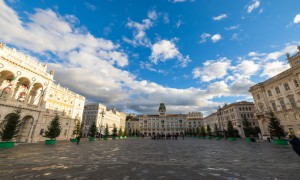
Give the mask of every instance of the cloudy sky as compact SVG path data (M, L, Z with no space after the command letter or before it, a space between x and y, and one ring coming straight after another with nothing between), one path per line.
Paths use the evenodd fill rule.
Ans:
M88 102L99 102L111 107L113 106L128 113L157 113L159 102L166 102L168 113L184 113L194 111L201 111L206 115L215 111L219 105L244 100L252 101L252 97L248 92L250 86L267 79L289 68L285 55L286 51L292 54L297 52L296 45L300 45L300 2L293 0L223 0L100 0L86 0L70 1L48 0L0 0L0 41L49 65L48 70L55 69L55 82L87 97Z

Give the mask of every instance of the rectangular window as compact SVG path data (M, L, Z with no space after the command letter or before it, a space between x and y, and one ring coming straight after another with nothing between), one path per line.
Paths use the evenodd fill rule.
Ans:
M275 90L278 95L280 92L280 91L279 87L275 87Z
M263 104L259 104L259 108L260 112L264 112L264 105Z
M65 130L64 135L65 137L67 134L67 130Z
M273 101L271 103L273 110L273 111L277 111L276 103Z
M295 87L299 87L299 84L297 80L295 78L294 81Z
M283 99L282 99L279 101L281 106L282 110L286 110L286 106Z
M291 97L288 97L291 107L292 109L293 107L293 109L297 107L296 104L295 100L293 96L289 96Z
M272 94L271 90L269 90L267 91L269 96L272 96Z
M287 92L288 90L289 92L290 88L287 82L286 84L285 82L284 87Z
M41 129L40 131L40 135L43 135L44 133L44 129Z

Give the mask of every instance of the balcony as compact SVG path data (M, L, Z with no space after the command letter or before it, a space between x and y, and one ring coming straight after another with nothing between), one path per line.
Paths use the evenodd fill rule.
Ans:
M37 111L41 111L45 108L43 106L39 106L31 104L27 104L26 102L21 102L13 99L3 98L0 97L0 105L6 106L14 108L29 109L27 110Z

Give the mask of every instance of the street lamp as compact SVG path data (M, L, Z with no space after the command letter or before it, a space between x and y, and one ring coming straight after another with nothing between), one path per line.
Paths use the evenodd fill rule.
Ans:
M101 113L99 113L103 116L101 116L100 127L100 134L99 139L101 139L102 133L101 135L102 125L102 120L104 116L105 113L103 108Z

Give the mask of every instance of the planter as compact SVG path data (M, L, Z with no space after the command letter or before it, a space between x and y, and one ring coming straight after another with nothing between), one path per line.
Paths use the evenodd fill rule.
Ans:
M112 136L112 139L115 140L116 140L116 136Z
M277 145L288 145L288 140L284 139L273 139L273 143Z
M95 137L89 137L89 142L94 142L95 141Z
M221 137L218 136L214 138L217 140L221 140Z
M237 141L237 138L233 137L229 137L228 140L231 141Z
M201 136L201 139L206 139L206 137L205 136Z
M108 137L105 137L102 139L107 140L108 140Z
M127 136L123 136L124 139L127 139Z
M13 148L15 143L16 142L7 141L3 141L5 142L0 142L0 148Z
M77 139L75 138L73 139L71 139L72 144L73 143L76 143L77 141Z
M251 138L250 137L246 137L246 142L251 142Z
M208 139L212 139L212 137L210 136L205 137Z
M48 145L52 145L56 144L56 140L45 140L45 144Z
M123 137L121 136L119 136L119 139L123 139Z

